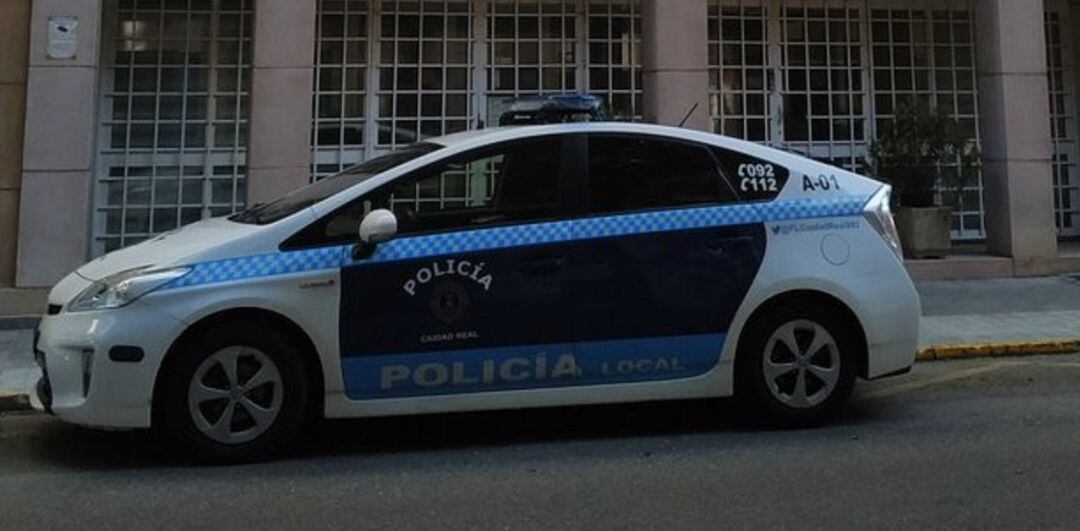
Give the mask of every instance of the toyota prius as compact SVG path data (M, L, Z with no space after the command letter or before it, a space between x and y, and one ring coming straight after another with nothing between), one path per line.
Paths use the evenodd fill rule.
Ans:
M152 428L195 457L218 463L266 458L289 444L310 418L366 417L732 396L768 423L802 426L817 424L839 413L858 378L873 379L907 372L913 363L918 333L919 299L904 268L889 206L891 189L880 182L792 154L712 134L641 124L586 123L490 129L432 139L392 152L230 217L199 222L89 262L55 285L33 346L43 374L32 398L35 406L73 424L109 428Z

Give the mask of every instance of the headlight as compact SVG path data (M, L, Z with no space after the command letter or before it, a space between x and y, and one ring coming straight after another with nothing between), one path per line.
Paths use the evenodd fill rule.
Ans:
M67 312L82 312L117 308L122 307L155 290L189 273L191 268L178 268L163 270L153 270L146 268L138 268L119 273L93 283L68 304L66 308Z

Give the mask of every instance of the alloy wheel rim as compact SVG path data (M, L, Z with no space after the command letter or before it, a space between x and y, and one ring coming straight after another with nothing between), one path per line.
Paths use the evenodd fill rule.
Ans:
M188 395L189 413L197 428L205 435L216 442L233 445L251 442L271 427L282 409L283 382L280 372L272 360L264 352L251 347L235 346L219 350L204 360L196 370L189 386Z
M819 405L828 399L836 388L840 378L840 361L839 348L835 340L823 326L808 320L796 320L784 324L776 329L766 342L762 367L766 384L774 398L788 406L799 409L811 408Z

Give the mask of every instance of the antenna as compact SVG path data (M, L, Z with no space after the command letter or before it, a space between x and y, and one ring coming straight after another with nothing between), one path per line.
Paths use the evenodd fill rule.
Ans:
M682 128L699 106L700 102L695 102L688 112L682 120L678 125L678 127Z

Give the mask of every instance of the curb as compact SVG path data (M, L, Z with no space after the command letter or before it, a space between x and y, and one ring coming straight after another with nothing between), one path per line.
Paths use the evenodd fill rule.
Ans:
M0 392L0 413L23 411L27 411L32 410L28 395L3 392Z
M1042 340L1038 341L971 344L939 345L921 348L917 353L916 360L920 362L990 357L1045 355L1074 353L1080 351L1080 339L1063 339L1059 340Z

